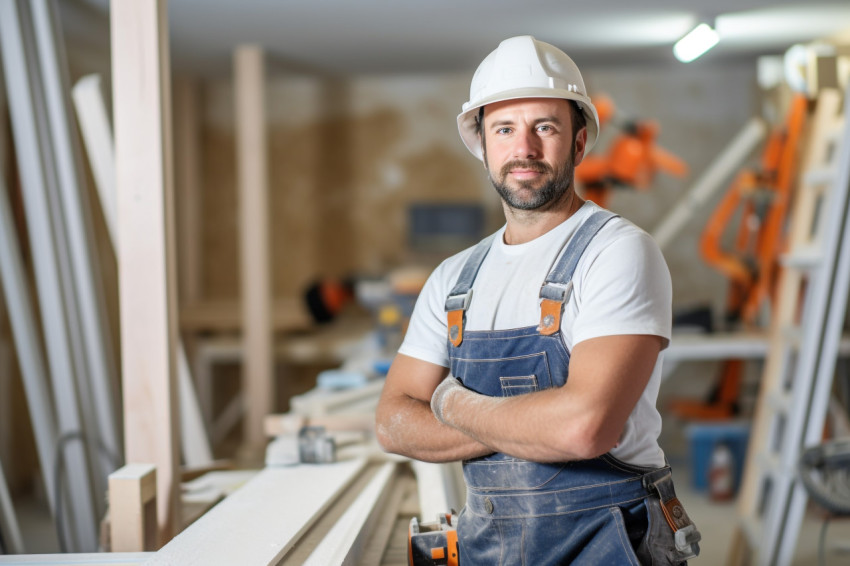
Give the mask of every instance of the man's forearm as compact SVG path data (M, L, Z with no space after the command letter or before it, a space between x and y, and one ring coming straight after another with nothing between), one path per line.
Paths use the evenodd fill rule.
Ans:
M449 377L438 389L432 402L432 410L443 423L479 442L493 446L496 451L527 460L545 462L578 460L596 456L589 453L580 435L571 435L574 425L581 422L581 411L575 406L570 420L563 417L570 412L562 412L564 401L556 398L564 391L550 390L533 394L507 398L481 395L465 388L458 383L447 386L453 378ZM572 442L565 440L571 437L577 439Z
M439 422L434 416L428 403L402 395L379 404L376 417L376 432L381 446L387 451L429 462L444 462L462 460L483 456L495 451L458 430Z

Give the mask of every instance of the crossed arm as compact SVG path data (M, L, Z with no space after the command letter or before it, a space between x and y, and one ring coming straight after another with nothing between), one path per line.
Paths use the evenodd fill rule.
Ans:
M435 417L430 405L434 392L447 375L446 368L402 355L397 356L390 371L377 409L376 420L378 441L385 450L421 460L438 462L472 458L498 452L533 461L568 461L595 457L609 451L618 441L629 415L646 387L662 345L662 338L650 335L621 335L588 339L576 345L571 353L569 377L565 386L515 397L503 398L486 397L462 388L448 388L440 398L441 421Z

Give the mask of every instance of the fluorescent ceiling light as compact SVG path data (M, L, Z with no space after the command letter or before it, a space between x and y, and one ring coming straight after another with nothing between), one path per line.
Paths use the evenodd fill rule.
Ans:
M676 58L680 61L685 63L693 61L717 44L719 39L717 32L706 23L701 23L677 42L674 46L673 51Z

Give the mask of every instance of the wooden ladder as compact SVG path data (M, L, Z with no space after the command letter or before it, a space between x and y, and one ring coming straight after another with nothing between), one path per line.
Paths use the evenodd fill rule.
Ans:
M789 250L783 260L778 282L778 292L772 319L770 343L753 420L746 465L738 503L738 520L727 564L789 565L792 560L807 499L806 492L797 479L797 463L802 449L821 440L847 301L850 272L850 224L847 219L850 208L850 113L847 109L850 96L844 96L844 112L841 116L842 95L837 89L825 89L818 95L788 234Z

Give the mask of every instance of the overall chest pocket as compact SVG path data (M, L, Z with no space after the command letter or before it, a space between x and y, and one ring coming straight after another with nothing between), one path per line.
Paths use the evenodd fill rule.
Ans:
M528 375L530 376L500 377L502 396L509 397L530 393L538 390L537 375Z
M452 374L463 382L464 386L482 394L499 397L504 396L513 396L553 387L553 383L547 353L544 351L521 356L489 359L473 359L455 358L451 360Z

